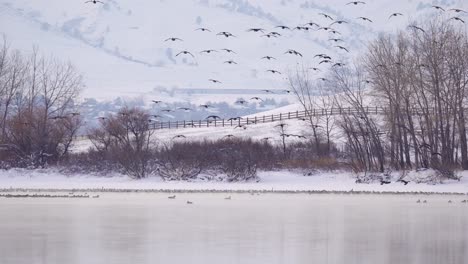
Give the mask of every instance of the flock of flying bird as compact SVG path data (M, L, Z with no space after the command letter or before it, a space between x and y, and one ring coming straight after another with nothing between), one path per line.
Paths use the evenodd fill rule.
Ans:
M330 15L322 12L317 14L329 22L329 24L324 26L312 21L305 24L292 27L284 25L279 25L275 26L275 30L281 30L280 32L276 31L267 31L266 29L258 27L249 28L246 31L250 33L261 33L260 37L267 38L277 38L283 36L285 31L301 31L305 32L314 31L324 31L330 34L329 40L333 47L341 51L348 53L350 52L348 48L344 46L345 41L337 36L342 35L335 27L341 25L350 24L350 21L336 19ZM341 67L346 65L342 62L335 62L330 55L320 53L313 57L319 59L318 66L309 68L309 70L316 72L321 71L320 66L328 64L332 67ZM466 23L458 14L468 13L461 9L455 8L447 10L440 6L432 5L432 8L442 12L451 12L458 15L449 18L462 23ZM224 48L219 50L209 49L203 50L198 53L203 54L208 54L222 52L232 55L237 53L233 50L228 48ZM288 49L283 53L300 58L304 57L303 53L293 49ZM180 50L175 57L189 56L195 58L195 54L188 50ZM215 35L226 38L237 38L237 36L227 31L221 31ZM164 42L185 42L182 38L172 36L165 39ZM351 6L367 5L365 1L352 1L345 4ZM369 17L360 16L355 19L368 23L374 23ZM277 60L275 56L266 55L259 59L268 61ZM403 16L402 13L397 12L389 14L388 20L393 18ZM196 31L212 33L210 29L205 27L195 28ZM275 69L268 69L266 72L276 75L281 75L282 73ZM220 80L210 78L206 81L216 84L223 84ZM89 0L84 3L97 4L104 4L104 2L96 0ZM235 65L239 63L231 59L223 62L224 64ZM205 120L216 120L221 118L216 115L210 115ZM187 107L181 107L176 110L189 111L194 110ZM236 104L244 105L248 102L244 100L237 100ZM424 29L414 25L408 26L424 32ZM198 107L206 109L213 107L205 104ZM263 101L260 97L253 97L249 100ZM175 110L167 109L162 109L161 112L174 112ZM159 100L152 100L157 106L163 102ZM289 90L283 90L282 94L288 94L292 92ZM275 93L271 90L261 90L265 93ZM229 121L241 119L241 116L227 120ZM186 138L182 135L178 135L173 138ZM161 115L153 115L154 118L161 118ZM325 78L318 78L318 80L327 81ZM225 137L234 137L232 134ZM241 125L237 127L247 128ZM302 135L297 137L304 138ZM289 136L297 136L295 135L286 135Z

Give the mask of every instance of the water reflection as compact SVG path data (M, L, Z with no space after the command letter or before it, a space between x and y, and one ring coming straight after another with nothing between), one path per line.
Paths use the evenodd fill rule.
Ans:
M233 195L232 200L224 200L222 194L179 194L175 200L168 200L165 194L103 194L100 199L85 200L47 199L0 199L0 263L29 264L34 263L84 263L88 264L117 263L311 263L344 263L348 264L383 263L468 263L467 229L468 219L468 205L459 203L460 197L432 196L428 204L416 204L417 197L410 196L290 195ZM185 203L189 199L195 202L192 206ZM454 203L448 204L447 199L452 199Z

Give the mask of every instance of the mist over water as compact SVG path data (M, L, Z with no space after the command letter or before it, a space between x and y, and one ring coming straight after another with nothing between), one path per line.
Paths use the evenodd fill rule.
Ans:
M467 197L434 196L420 197L407 195L401 196L346 195L220 194L177 194L176 199L167 199L168 194L104 194L98 199L0 199L0 263L28 264L33 263L85 263L90 264L113 263L344 263L348 264L359 263L468 263L467 231L468 215L468 206L459 202ZM417 204L416 199L428 199L428 204ZM229 195L233 196L231 200L223 199Z

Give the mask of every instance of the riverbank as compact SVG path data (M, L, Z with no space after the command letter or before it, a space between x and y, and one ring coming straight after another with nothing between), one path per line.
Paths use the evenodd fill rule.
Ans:
M259 182L245 182L235 183L203 179L187 182L166 182L158 177L152 177L140 180L135 180L123 175L114 175L110 177L82 175L66 175L50 170L11 170L7 171L0 171L0 192L6 192L41 191L45 192L64 191L109 192L236 192L240 193L245 192L311 193L362 193L413 194L468 194L468 177L462 177L460 181L446 181L442 184L428 184L411 181L406 185L400 182L393 181L389 184L382 185L378 182L366 184L357 184L353 175L348 172L322 172L309 176L305 176L301 173L288 171L259 172Z

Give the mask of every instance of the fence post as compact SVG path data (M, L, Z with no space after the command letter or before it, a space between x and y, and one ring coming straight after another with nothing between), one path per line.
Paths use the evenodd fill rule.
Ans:
M290 114L290 112L288 112L288 119L291 119Z
M281 122L282 120L282 114L280 112L279 119Z
M247 120L246 121L248 126L249 122L249 118L247 116Z
M272 113L271 118L271 122L274 122L274 117Z
M225 125L225 119L222 119L222 127L226 126Z
M261 122L265 123L265 116L263 114L263 121Z
M257 116L255 116L255 120L254 121L256 125L257 123Z

